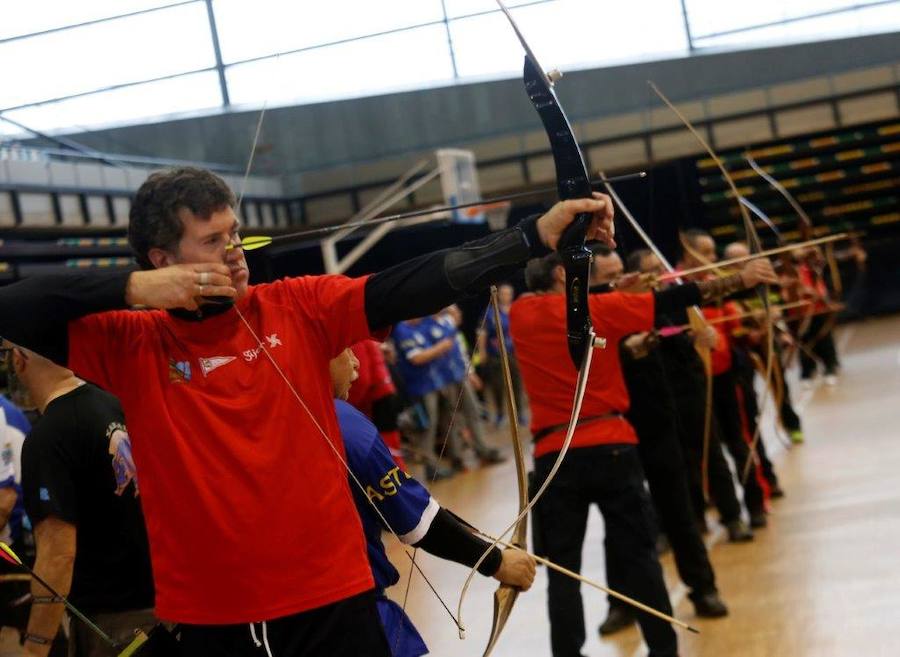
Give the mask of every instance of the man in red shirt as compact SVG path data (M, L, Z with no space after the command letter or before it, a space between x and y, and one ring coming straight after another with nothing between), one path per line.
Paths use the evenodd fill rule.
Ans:
M652 330L657 315L749 288L761 281L777 280L767 260L751 261L742 272L726 279L672 287L660 293L632 294L613 292L589 296L591 320L598 336L607 339L607 348L595 351L579 421L567 457L535 509L547 556L554 562L579 572L589 507L596 503L604 516L607 546L627 571L622 577L625 593L659 610L672 611L655 551L655 531L636 446L637 434L624 416L630 406L618 352L618 341L627 335ZM567 344L557 338L566 325L565 274L557 255L551 254L528 264L525 281L536 294L520 296L510 309L510 329L532 413L536 483L545 481L564 443L577 373L567 353ZM550 572L548 594L553 657L577 657L585 640L584 615L578 583ZM638 620L652 657L674 657L677 653L677 637L669 624L641 612Z
M744 467L751 455L750 445L754 439L748 428L746 406L740 396L738 373L734 363L733 333L741 327L739 320L719 322L713 325L720 337L711 352L713 380L713 396L717 425L721 431L720 440L727 448L737 466L737 479L743 488L745 504L752 528L761 528L767 525L763 474L758 465L754 465L749 477L743 480ZM707 233L699 228L685 232L686 248L679 265L686 269L718 261L714 239ZM740 315L740 309L737 304L729 302L722 304L703 306L704 315L709 321ZM705 275L712 280L715 275Z
M377 615L364 538L348 485L327 363L346 347L378 334L401 319L426 315L506 277L532 257L549 252L578 212L595 214L588 236L612 241L612 204L606 196L560 202L544 215L454 249L422 255L369 277L309 276L252 286L242 250L233 194L219 177L205 170L183 168L151 175L137 192L130 212L129 239L142 272L89 271L34 277L0 289L0 335L52 359L118 396L128 419L151 550L158 617L179 623L183 653L193 656L387 656L390 652ZM135 304L162 310L126 311Z

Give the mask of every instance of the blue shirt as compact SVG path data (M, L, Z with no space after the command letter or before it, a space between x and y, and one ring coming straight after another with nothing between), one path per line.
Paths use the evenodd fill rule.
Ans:
M11 542L21 539L23 523L25 519L24 502L21 484L21 452L25 438L31 430L31 425L22 411L4 396L0 394L0 488L13 488L18 495L7 525L0 530L0 540Z
M498 335L491 305L490 304L486 310L487 317L485 324L486 339L487 345L487 352L489 356L495 357L500 355ZM509 328L509 315L507 311L500 309L500 322L503 336L506 346L507 354L512 355L514 351L514 347Z
M434 361L434 366L443 385L454 383L459 383L466 378L467 366L467 360L462 348L457 328L452 318L447 315L429 318L422 323L428 323L428 329L436 343L445 338L451 338L454 342L453 348L445 354Z
M424 350L434 346L441 338L434 339L434 322L430 318L426 318L416 324L401 322L395 325L392 334L398 353L398 365L407 395L414 398L423 396L441 388L446 384L442 374L432 361L423 365L416 365L409 361L414 356Z
M420 483L398 467L376 428L368 418L346 402L336 400L335 404L349 468L358 480L366 494L351 479L351 488L362 523L367 545L368 556L376 585L379 611L394 657L417 657L428 652L423 640L401 608L384 595L384 589L399 582L399 573L387 557L381 538L384 523L372 507L373 503L392 529L405 544L415 544L424 537L440 507Z

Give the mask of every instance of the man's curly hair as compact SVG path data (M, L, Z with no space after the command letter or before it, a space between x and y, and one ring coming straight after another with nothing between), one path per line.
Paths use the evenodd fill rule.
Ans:
M153 265L147 255L152 248L175 250L184 232L184 226L178 215L180 210L186 209L198 217L209 218L213 212L235 206L236 200L232 191L220 177L207 170L189 167L184 167L151 174L138 190L132 203L129 216L128 239L139 266L144 269L152 269Z

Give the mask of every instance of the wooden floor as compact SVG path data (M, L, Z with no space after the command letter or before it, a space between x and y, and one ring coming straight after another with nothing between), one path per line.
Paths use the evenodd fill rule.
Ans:
M900 357L900 316L846 327L837 332L844 368L838 388L818 387L804 394L795 386L795 400L802 413L808 442L787 452L772 435L771 419L767 419L767 442L788 496L775 504L768 529L759 532L753 544L733 545L722 542L721 528L710 534L711 553L722 594L732 612L727 619L705 621L695 618L668 556L663 561L677 615L701 629L699 637L679 631L682 657L830 657L900 655ZM481 656L491 622L494 581L476 577L462 612L468 638L461 643L456 627L418 574L413 580L406 607L436 657ZM440 501L486 531L500 531L514 518L516 487L513 466L508 462L433 485L433 492ZM545 606L546 574L541 568L533 590L521 597L493 655L500 657L549 656L548 629ZM636 657L647 654L634 628L600 642L595 629L605 616L606 602L602 593L583 587L588 637L583 653L587 657ZM454 613L466 570L419 552L416 559ZM591 520L584 555L584 574L603 582L602 523L598 513ZM390 552L404 577L391 593L402 602L409 560L390 538ZM6 632L0 644L0 657L17 655Z
M768 528L759 532L754 543L734 545L723 542L720 528L708 538L720 589L732 613L725 619L707 621L696 619L668 556L663 562L677 616L699 627L700 636L678 631L682 657L807 657L900 655L900 360L900 318L894 317L848 326L837 331L844 371L836 389L820 385L804 393L795 385L794 399L802 413L807 443L787 451L774 436L770 416L766 420L766 440L787 496L775 503ZM461 643L455 625L420 577L414 576L406 607L436 657L482 655L491 620L493 580L477 577L466 600L462 615L468 638ZM508 463L466 474L432 486L435 497L484 530L501 531L514 517L516 487L513 467ZM493 655L500 657L549 655L545 571L541 568L533 590L521 597ZM583 586L588 639L582 653L588 657L635 657L646 654L636 628L601 641L595 631L607 612L604 595ZM417 561L454 612L466 570L419 552ZM592 518L584 552L584 574L603 582L602 522L598 513ZM390 551L405 577L391 594L400 602L404 595L409 559L394 544Z

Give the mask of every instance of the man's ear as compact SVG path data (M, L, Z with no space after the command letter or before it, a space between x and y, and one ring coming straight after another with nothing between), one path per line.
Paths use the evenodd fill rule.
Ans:
M553 270L553 279L555 283L559 283L565 286L566 280L565 268L561 265L556 265Z
M26 369L28 361L27 354L15 346L11 354L12 361L11 363L13 370L17 375L22 373Z
M147 256L153 266L158 269L161 268L176 264L174 255L167 251L157 247L149 249Z

